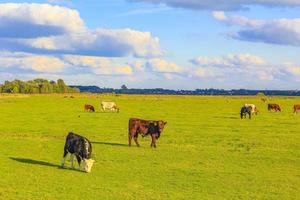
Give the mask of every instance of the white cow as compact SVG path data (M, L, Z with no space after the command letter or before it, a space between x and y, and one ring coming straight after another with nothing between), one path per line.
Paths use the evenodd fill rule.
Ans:
M120 109L118 108L115 102L101 102L101 109L102 111L109 110L119 112Z
M257 107L253 104L246 104L243 106L248 107L252 108L251 109L251 114L256 114L257 116L258 111Z

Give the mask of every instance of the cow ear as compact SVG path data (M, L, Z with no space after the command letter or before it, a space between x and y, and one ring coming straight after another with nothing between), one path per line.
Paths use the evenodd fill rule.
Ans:
M168 122L164 122L164 125L168 124L166 123Z

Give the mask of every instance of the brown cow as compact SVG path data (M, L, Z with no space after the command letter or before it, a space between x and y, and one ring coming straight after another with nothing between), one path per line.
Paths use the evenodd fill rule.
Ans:
M94 106L86 104L85 103L84 109L85 111L94 112L95 112Z
M156 148L156 141L160 136L164 128L164 126L168 123L161 120L157 121L151 120L146 120L134 118L130 118L129 121L129 127L128 138L129 146L131 146L131 142L133 137L136 144L138 147L140 146L138 142L138 134L141 134L143 138L144 137L149 134L150 134L152 139L151 146L152 147Z
M261 98L261 100L265 103L267 100L267 98Z
M300 104L295 104L293 108L294 108L294 113L297 113L300 109Z
M281 111L281 109L279 105L277 104L268 104L268 109L269 111L274 110L277 112L278 111L282 112Z

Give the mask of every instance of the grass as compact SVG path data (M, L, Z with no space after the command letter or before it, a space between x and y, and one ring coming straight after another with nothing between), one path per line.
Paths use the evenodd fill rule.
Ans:
M268 101L280 104L283 109L283 113L268 112L265 104L257 97L200 97L178 96L142 96L84 95L80 94L68 99L61 95L52 96L0 96L0 172L0 199L48 199L79 199L125 199L157 200L176 199L211 199L215 200L234 199L300 199L300 115L292 115L292 105L300 102L300 98L274 97ZM67 168L62 170L59 166L63 152L65 137L70 130L83 135L92 141L94 158L96 162L90 174L70 169L70 161L66 163ZM162 119L168 122L167 126L158 142L158 149L150 149L150 138L140 138L141 148L127 146L127 127L129 117L138 117L146 119ZM261 112L252 119L239 120L239 109L245 103L255 103ZM120 113L100 112L99 108L101 100L108 101L116 101L121 109ZM96 114L82 111L84 103L93 104L97 110Z

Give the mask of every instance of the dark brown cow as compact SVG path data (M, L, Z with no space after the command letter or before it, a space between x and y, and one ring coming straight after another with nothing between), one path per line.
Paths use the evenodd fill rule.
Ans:
M86 104L85 103L84 109L85 111L94 112L95 112L94 106Z
M281 111L281 109L279 105L277 104L268 104L268 109L269 111L274 110L277 112L278 111L282 112Z
M295 104L293 108L294 108L294 113L297 113L300 109L300 104Z
M152 139L151 146L152 147L156 148L156 141L160 136L164 128L164 126L168 123L161 120L157 121L151 120L146 120L134 118L130 118L129 121L129 127L128 138L129 146L131 146L132 137L138 147L140 146L138 142L138 134L140 134L144 137L149 134L150 134Z

